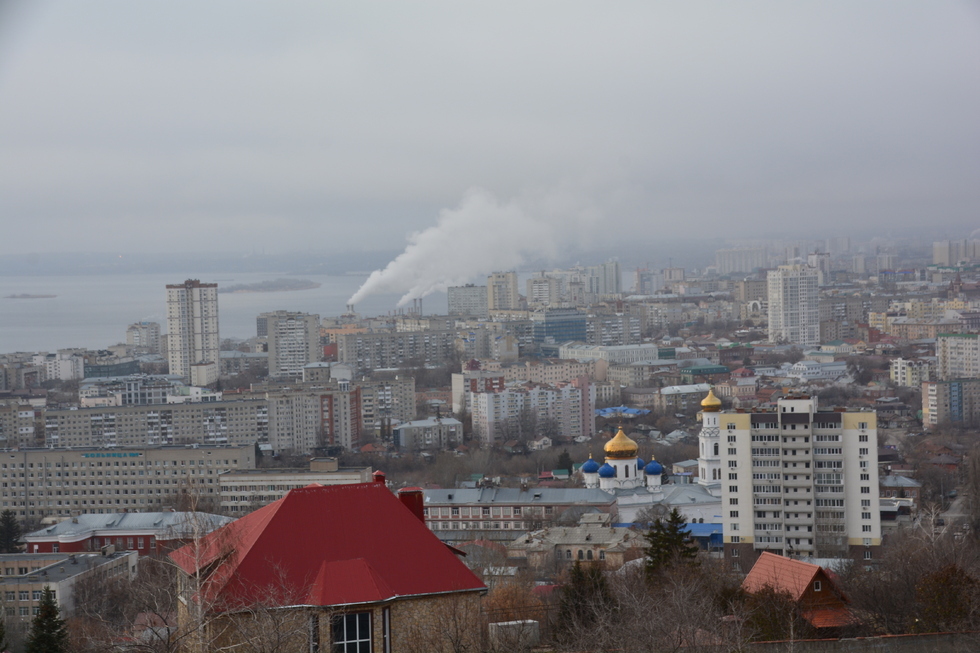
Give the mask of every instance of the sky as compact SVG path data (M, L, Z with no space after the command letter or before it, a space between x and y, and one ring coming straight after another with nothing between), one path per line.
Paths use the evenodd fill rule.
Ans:
M0 253L91 251L321 250L327 252L391 249L422 262L438 251L480 251L484 259L528 256L519 246L555 255L566 249L695 237L757 237L786 232L934 232L962 238L980 225L980 3L943 1L703 2L391 2L111 1L0 1Z

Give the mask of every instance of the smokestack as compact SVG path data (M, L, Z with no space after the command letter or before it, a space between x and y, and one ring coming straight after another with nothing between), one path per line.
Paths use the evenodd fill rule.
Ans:
M378 470L373 473L373 478L374 482L382 485L386 485L386 477L384 471Z
M422 489L418 487L409 487L398 490L398 497L407 508L423 523L425 523L424 510L424 495Z
M420 297L418 301L418 312L419 316L423 316L423 299Z

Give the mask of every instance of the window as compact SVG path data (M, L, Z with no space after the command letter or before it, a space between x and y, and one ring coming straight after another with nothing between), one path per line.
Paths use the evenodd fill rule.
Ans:
M370 653L372 649L371 638L371 617L369 612L342 615L334 617L332 621L332 652L337 653Z
M729 486L729 492L732 493L737 493L738 491L738 486Z
M871 525L863 525L862 528L862 532L871 532Z
M604 550L600 550L599 553L599 559L601 560L605 560L605 552Z
M814 581L813 586L813 590L816 591L820 591L822 590L822 586L821 581Z
M861 500L861 506L864 507L870 507L870 500Z
M730 517L733 518L738 518L738 511L730 511Z
M859 448L859 455L868 455L869 450L867 449L869 448Z
M731 549L731 557L736 558L734 557L739 557L739 550L737 549Z
M734 423L728 423L727 425L727 429L730 430L735 430L736 426L736 424Z
M718 457L719 453L719 443L715 442L713 446L713 455Z
M870 494L870 488L867 486L862 486L860 491L861 491L862 494Z
M732 536L731 539L731 543L740 543L740 536Z
M584 560L584 554L583 550L579 550L577 554L578 561L579 560Z
M729 468L736 468L737 466L737 461L733 460L729 460L728 463Z
M862 512L861 514L861 518L864 519L871 519L871 515L872 516L870 512Z
M738 505L738 499L736 498L730 498L730 505Z
M868 426L868 422L859 422L857 427L861 430L866 430Z
M728 478L730 481L737 480L737 473L729 473Z
M868 550L864 552L864 560L868 560L872 559L872 551Z
M859 438L859 442L868 442L868 435L860 435Z

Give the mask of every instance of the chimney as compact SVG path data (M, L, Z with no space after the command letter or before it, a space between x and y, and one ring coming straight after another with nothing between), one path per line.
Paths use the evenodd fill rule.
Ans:
M424 510L424 495L422 489L418 487L407 487L398 491L398 497L407 508L421 521L425 524Z
M380 470L376 470L372 475L374 482L382 485L386 485L386 477L384 472Z

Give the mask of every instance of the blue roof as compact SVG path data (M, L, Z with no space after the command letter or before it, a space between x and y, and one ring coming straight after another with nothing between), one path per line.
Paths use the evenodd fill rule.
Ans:
M599 469L598 473L601 478L613 478L615 475L615 470L612 466L605 462Z
M652 476L655 475L659 475L663 473L663 468L661 464L655 460L653 460L645 467L645 473Z
M584 463L583 463L580 469L584 473L594 473L598 471L600 466L599 466L598 462L591 458Z
M595 410L596 415L604 417L619 415L626 415L637 416L650 414L651 410L630 408L625 406L621 406L619 407L607 408Z

